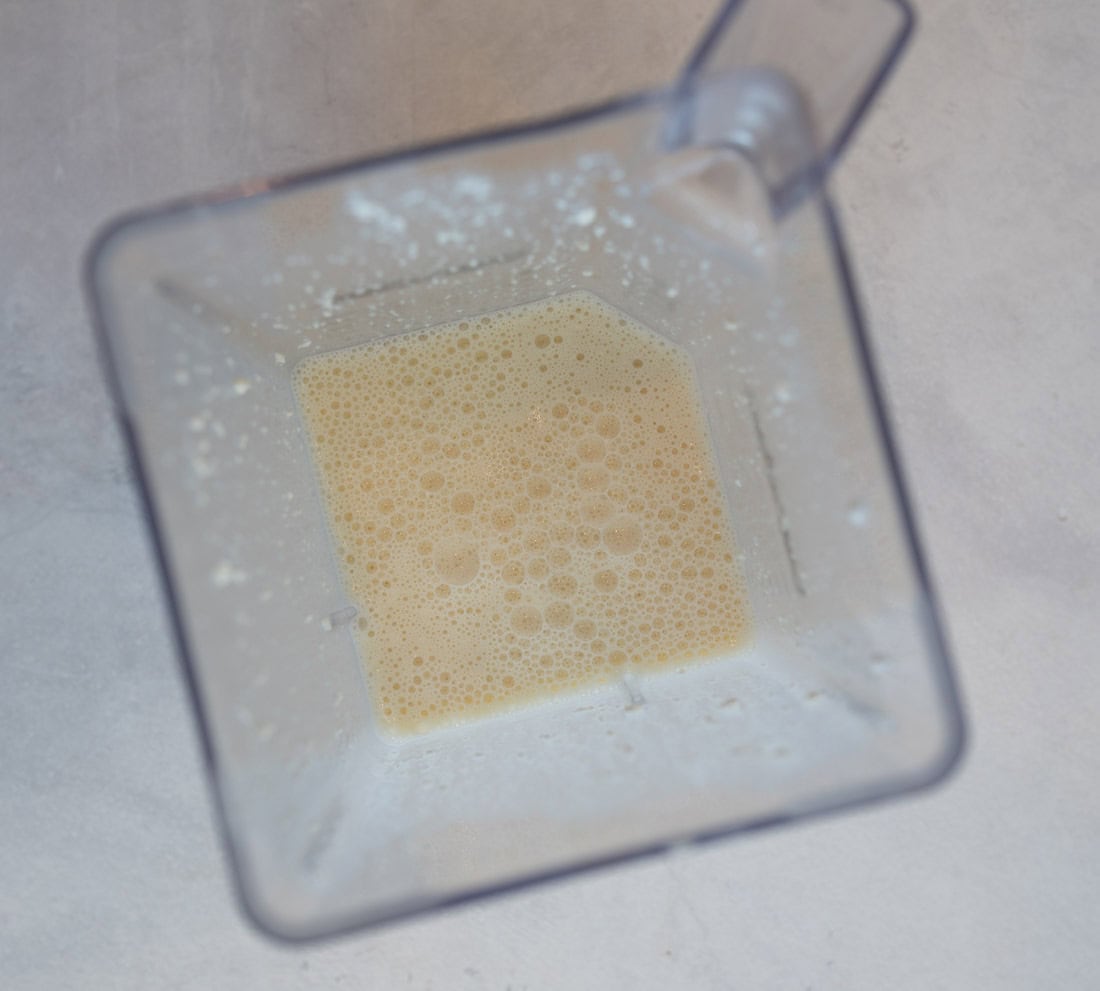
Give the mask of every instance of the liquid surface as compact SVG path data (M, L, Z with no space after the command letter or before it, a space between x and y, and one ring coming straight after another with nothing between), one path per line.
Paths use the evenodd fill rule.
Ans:
M360 611L355 632L381 726L395 733L416 732L619 677L627 670L658 670L736 650L749 634L746 595L736 568L732 536L689 360L679 349L589 293L573 293L466 321L306 359L295 373L298 399L308 431L349 596Z

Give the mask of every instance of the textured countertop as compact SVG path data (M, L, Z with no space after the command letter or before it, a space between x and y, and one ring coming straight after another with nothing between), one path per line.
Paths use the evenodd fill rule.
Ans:
M227 882L151 556L96 361L77 278L81 253L96 225L120 210L251 176L278 173L591 101L669 77L711 12L709 1L518 5L501 0L303 0L299 3L17 0L0 6L0 670L0 981L4 988L531 988L794 989L1095 988L1100 980L1100 173L1100 12L1091 0L925 0L917 39L834 182L932 566L942 595L971 723L971 748L949 783L919 797L572 880L330 944L286 949L259 937L238 914Z

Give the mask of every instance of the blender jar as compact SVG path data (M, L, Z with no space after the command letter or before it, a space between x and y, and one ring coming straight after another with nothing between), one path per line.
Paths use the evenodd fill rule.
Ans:
M244 188L126 217L104 230L88 256L87 282L106 365L142 489L237 885L249 915L270 934L301 939L373 923L569 871L909 790L940 779L959 755L961 712L823 176L909 35L911 12L894 0L749 0L727 4L677 84L569 117ZM456 727L399 738L378 731L351 626L359 609L345 591L292 381L303 358L577 290L593 293L679 346L691 356L752 607L753 642L730 656L663 675L626 675L621 681Z

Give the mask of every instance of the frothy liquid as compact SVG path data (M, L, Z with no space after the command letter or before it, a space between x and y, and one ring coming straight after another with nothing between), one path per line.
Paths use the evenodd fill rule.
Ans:
M690 363L684 352L588 293L574 293L422 332L306 359L298 368L294 384L310 438L349 595L360 610L356 633L378 716L385 729L411 733L614 678L631 669L659 669L730 652L748 636L746 599Z

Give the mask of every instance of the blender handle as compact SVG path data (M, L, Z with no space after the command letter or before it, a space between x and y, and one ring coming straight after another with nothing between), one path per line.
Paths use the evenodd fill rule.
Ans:
M772 195L773 210L783 213L824 180L897 61L913 30L914 13L906 0L726 0L681 73L665 139L668 147L719 145L735 147L755 163Z

